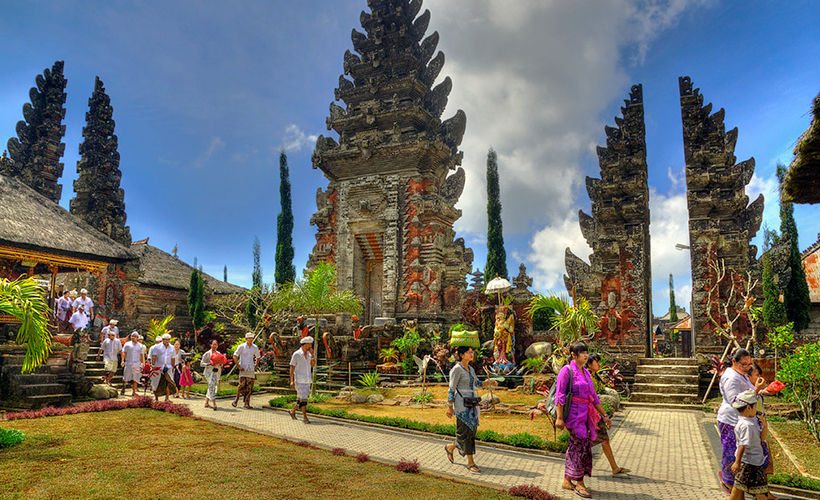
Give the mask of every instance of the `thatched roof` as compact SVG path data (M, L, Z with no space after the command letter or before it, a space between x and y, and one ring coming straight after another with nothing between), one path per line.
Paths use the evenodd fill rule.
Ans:
M812 111L813 119L809 127L799 140L794 150L795 157L790 167L785 183L786 193L797 203L820 203L820 93L814 100Z
M189 288L191 274L194 268L170 254L148 244L145 239L138 242L132 243L131 250L139 256L140 275L139 282L148 285L185 290ZM245 288L221 281L203 272L205 287L214 293L219 295L246 292Z
M134 259L135 255L127 248L109 238L66 210L16 179L0 175L0 245L50 254L62 255L85 260L118 263Z

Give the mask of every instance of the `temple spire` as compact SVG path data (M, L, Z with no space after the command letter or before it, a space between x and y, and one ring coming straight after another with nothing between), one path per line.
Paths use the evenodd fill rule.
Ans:
M109 97L106 92L102 81L96 76L94 90L89 101L89 110L86 114L86 125L83 129L83 142L79 148L81 157L77 164L78 179L74 182L75 198L70 201L70 212L112 239L126 246L130 246L131 242L130 228L124 225L127 217L125 212L124 191L120 187L122 174L119 168L118 138L114 133L115 123Z
M62 175L64 166L60 161L66 146L61 142L65 132L65 126L61 124L65 116L64 106L66 99L65 89L67 81L63 75L64 61L56 61L51 70L45 69L42 75L36 76L36 86L30 90L31 103L24 104L23 109L24 120L17 123L16 129L18 137L9 139L8 149L12 162L4 162L0 167L0 174L18 178L41 194L56 203L60 202L62 186L58 181Z

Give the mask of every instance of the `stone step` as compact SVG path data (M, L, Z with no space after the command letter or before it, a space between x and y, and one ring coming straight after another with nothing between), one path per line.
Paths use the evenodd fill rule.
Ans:
M688 375L666 374L657 374L635 373L634 384L672 384L689 385L698 386L700 377L695 374Z
M661 365L668 366L666 365L687 366L698 366L698 362L696 358L667 358L662 357L658 358L639 358L639 365Z
M2 373L10 376L13 375L18 375L22 374L23 363L19 364L6 364L2 365ZM44 364L37 368L31 373L36 374L50 374L51 372L50 367Z
M4 365L23 365L25 361L25 355L3 355Z
M40 373L36 373L32 374L14 374L9 376L9 379L14 383L21 385L44 384L50 384L57 383L58 377L57 375Z
M628 400L621 403L623 407L631 408L650 409L655 409L660 411L673 410L692 410L700 412L703 412L703 407L699 402L696 404L686 404L664 403L651 403L637 402Z
M630 402L643 403L683 404L695 404L699 402L699 399L697 395L687 394L669 394L641 393L633 392L630 397Z
M65 384L33 384L21 385L19 388L19 395L22 397L39 396L59 394L65 393L66 389Z
M657 384L635 383L632 388L633 393L673 394L689 394L697 396L698 392L698 385L663 384L665 383Z
M700 372L698 366L680 365L638 365L636 368L636 374L681 375L696 375Z
M65 406L71 403L72 399L71 394L53 394L49 395L38 395L25 397L24 400L30 404L33 409L38 409L47 406Z

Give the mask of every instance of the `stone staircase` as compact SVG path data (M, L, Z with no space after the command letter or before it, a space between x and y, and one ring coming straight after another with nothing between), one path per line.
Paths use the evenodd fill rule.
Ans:
M666 407L692 407L699 403L698 391L699 381L699 371L697 359L693 358L641 358L637 367L635 379L629 403L635 403Z
M3 356L3 363L0 369L0 378L6 386L3 391L19 402L21 407L40 408L47 406L63 406L71 403L72 397L66 385L59 382L59 372L68 370L68 357L55 352L45 365L39 367L32 373L23 374L22 369L25 358L24 354L7 354Z
M104 362L101 355L98 361L97 356L100 351L100 343L96 341L89 345L87 360L85 362L86 367L85 371L85 375L87 379L95 384L101 384L103 376L105 372L104 367ZM117 369L112 379L112 385L119 388L122 384L123 370L118 360Z

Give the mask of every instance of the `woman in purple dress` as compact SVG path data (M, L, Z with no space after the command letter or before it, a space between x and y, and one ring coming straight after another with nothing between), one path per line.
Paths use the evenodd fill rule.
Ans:
M584 342L575 342L570 347L571 362L560 370L557 380L556 401L556 428L561 429L566 428L570 435L566 458L565 472L562 488L574 491L582 498L592 498L584 482L584 476L591 476L592 470L591 444L597 437L596 428L598 421L603 418L608 427L612 426L594 389L594 385L589 371L584 367L588 358L588 348ZM572 376L571 398L567 398L567 386ZM569 412L566 421L563 417L565 405L569 405Z

